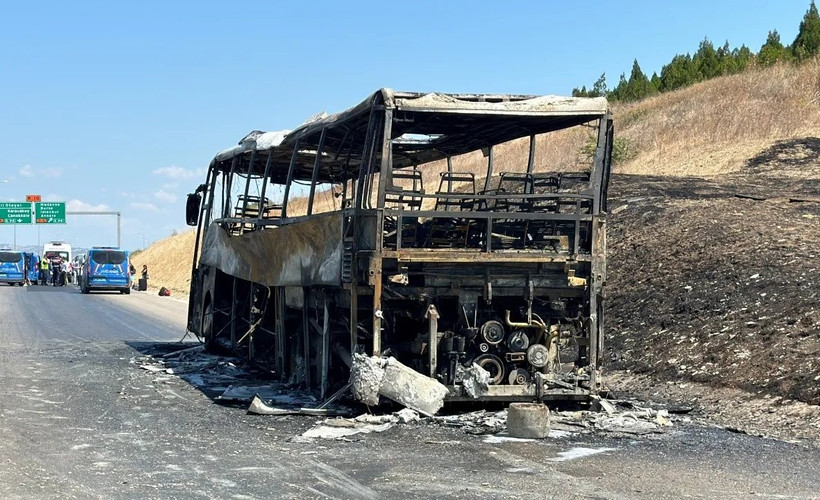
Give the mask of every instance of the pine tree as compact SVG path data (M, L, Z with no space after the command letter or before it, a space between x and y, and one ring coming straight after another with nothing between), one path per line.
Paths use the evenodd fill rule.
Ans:
M798 61L802 61L820 53L820 15L814 1L812 0L809 8L803 18L800 25L798 34L791 47L791 51Z
M730 73L738 73L746 70L753 61L755 56L747 46L743 45L738 49L738 48L733 49L731 56Z
M786 59L787 53L780 40L780 36L776 29L768 33L767 39L758 53L757 60L762 66L769 66L780 60Z
M690 85L698 81L698 74L694 66L691 56L688 54L684 55L676 55L670 62L662 68L660 77L661 83L660 91L664 92L673 90Z
M594 84L592 89L589 93L589 97L598 97L607 96L608 92L605 73L603 73Z
M573 88L572 93L572 97L600 97L608 95L608 89L607 89L605 73L603 73L588 91L584 85L580 88Z
M633 63L633 67L628 81L621 99L625 101L634 101L639 100L654 94L655 90L647 77L641 69L636 58Z
M610 93L608 97L615 101L621 101L626 100L625 97L626 92L628 83L624 73L621 73L618 85Z
M657 73L653 71L653 74L651 78L650 77L650 82L652 86L654 92L660 92L662 84L661 85L661 80Z
M720 63L717 52L712 43L707 37L701 42L698 50L692 58L698 75L700 80L707 80L721 75L721 70Z
M717 55L718 65L720 70L720 74L723 75L732 73L733 62L732 55L732 51L729 44L728 40L726 40L723 46L717 49Z

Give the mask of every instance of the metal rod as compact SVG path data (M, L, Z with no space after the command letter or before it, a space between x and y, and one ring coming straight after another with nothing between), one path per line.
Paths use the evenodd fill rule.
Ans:
M329 374L329 359L330 353L329 338L330 338L329 327L330 317L327 297L325 297L323 310L322 339L321 380L321 399L324 399L326 394L329 382L328 378Z
M437 365L437 356L438 324L439 314L434 304L430 304L424 316L428 319L429 332L428 330L428 345L429 375L431 378L435 378Z
M488 153L488 163L487 174L486 174L484 190L486 191L490 189L491 183L491 178L493 174L494 164L494 147L490 145Z
M290 190L290 187L292 183L295 166L297 160L300 142L300 137L297 137L293 147L293 150L288 171L282 205L282 218L287 217L287 207Z
M315 192L321 164L321 156L323 151L326 135L327 128L323 127L321 131L319 142L315 157L310 188L307 210L307 215L311 215L313 212L313 207L315 199Z
M310 374L310 366L311 362L310 357L310 336L309 311L310 289L309 287L303 287L303 299L302 322L303 344L304 379L305 384L308 389L311 385Z
M268 182L268 178L270 171L271 163L272 165L273 149L269 153L266 163L265 170L262 179L262 187L260 195L260 208L257 215L257 219L255 229L259 229L261 227L259 223L263 217L265 210L266 190Z
M237 299L236 295L237 289L237 278L233 277L232 280L231 306L230 327L231 348L236 347L236 313Z
M527 171L528 174L532 174L534 169L535 153L536 139L535 141L536 135L530 135L529 153Z
M249 188L252 176L251 172L252 172L256 154L256 149L251 154L248 168L247 173L246 183L242 198L243 200L241 213L241 217L244 218L246 214ZM244 234L245 225L243 222L240 226L240 234Z
M377 202L377 208L384 208L385 191L389 183L392 187L392 142L391 138L393 118L393 109L386 109L384 113L384 121L382 139L380 175Z
M230 217L230 210L232 206L231 191L236 167L239 161L239 157L235 156L232 161L230 172L225 178L223 184L223 207L222 213L224 218Z
M286 372L285 366L287 359L286 353L287 345L285 337L285 291L284 287L277 287L275 296L276 306L276 369L282 379L284 379Z

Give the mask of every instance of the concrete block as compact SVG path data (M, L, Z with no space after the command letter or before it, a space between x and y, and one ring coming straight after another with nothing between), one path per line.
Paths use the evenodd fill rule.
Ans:
M549 435L550 425L550 417L549 408L545 405L537 403L511 403L508 409L507 416L507 431L510 436L521 438L534 438L538 439L545 438Z

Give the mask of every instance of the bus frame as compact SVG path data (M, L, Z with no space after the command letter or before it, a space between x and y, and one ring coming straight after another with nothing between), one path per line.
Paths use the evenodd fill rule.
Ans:
M218 153L209 166L205 183L187 197L187 224L196 226L187 329L204 339L207 349L239 352L268 367L283 380L299 383L325 397L348 382L352 353L395 357L415 370L448 386L447 400L512 401L589 400L599 392L603 338L603 292L606 276L605 238L606 202L613 138L613 121L605 98L472 94L410 93L381 89L354 107L339 114L316 117L289 133L251 132L237 146ZM545 172L535 164L536 138L574 127L588 127L591 147L588 171ZM494 172L494 151L499 145L518 139L529 140L529 157L520 172ZM484 182L454 169L454 158L479 151L486 163ZM490 386L480 394L470 393L461 382L465 370L476 363L490 375ZM421 168L441 168L437 191L423 190ZM319 197L332 193L333 209L322 211ZM281 200L272 201L267 194L282 191Z

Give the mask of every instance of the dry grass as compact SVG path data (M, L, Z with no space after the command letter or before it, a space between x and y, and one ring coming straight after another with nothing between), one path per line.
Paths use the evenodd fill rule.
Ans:
M820 61L816 60L798 66L783 64L711 80L680 90L663 94L632 104L613 106L616 119L616 136L628 140L638 153L633 159L615 168L615 172L662 175L714 175L740 170L749 158L779 140L820 134Z
M134 254L131 260L137 271L138 278L143 265L147 265L149 272L149 284L152 289L158 289L163 286L170 289L174 295L187 295L190 287L190 275L196 231L190 230L158 241L143 251Z

